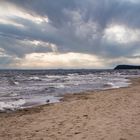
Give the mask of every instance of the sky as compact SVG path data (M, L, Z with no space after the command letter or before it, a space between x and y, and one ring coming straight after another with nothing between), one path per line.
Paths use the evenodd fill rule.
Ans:
M138 0L0 0L0 69L6 68L29 69L40 69L63 68L88 68L97 69L112 68L119 64L127 64L140 65L140 1Z

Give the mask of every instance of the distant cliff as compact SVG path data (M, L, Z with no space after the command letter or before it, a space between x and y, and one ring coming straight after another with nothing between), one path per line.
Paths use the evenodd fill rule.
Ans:
M140 66L127 65L119 65L114 68L115 70L124 69L140 69Z

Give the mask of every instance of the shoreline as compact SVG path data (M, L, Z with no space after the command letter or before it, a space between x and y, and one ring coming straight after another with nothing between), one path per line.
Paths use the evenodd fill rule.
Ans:
M56 105L63 102L67 102L71 100L75 100L79 98L80 96L80 98L84 98L84 95L86 100L86 96L99 93L102 92L111 91L127 88L131 88L129 87L134 86L138 84L137 81L138 80L140 79L140 78L125 78L130 81L130 85L129 83L128 86L124 87L114 88L105 89L97 90L92 90L81 92L75 93L71 93L58 96L56 97L60 98L59 101L60 102L48 103L46 101L46 104L38 105L25 108L18 109L14 110L2 111L0 111L0 118L2 114L6 115L6 114L10 115L11 114L13 115L19 113L24 113L32 111L30 112L34 111L33 112L46 106L51 106Z
M138 78L124 78L130 81L128 81L128 86L125 87L113 88L114 87L105 89L91 90L81 92L73 93L63 94L59 96L56 96L56 98L60 98L58 102L47 103L47 102L46 100L46 104L43 104L31 106L35 103L32 104L32 102L30 107L26 107L13 110L9 109L5 110L4 111L0 110L0 115L3 114L8 114L6 113L11 114L13 114L18 112L22 112L23 111L24 113L24 109L26 111L34 109L39 108L50 105L56 104L62 102L68 101L68 100L73 98L74 99L75 97L80 95L80 96L84 95L82 96L89 94L94 94L94 93L106 91L119 89L126 88L127 88L133 84L133 83L132 81ZM26 104L25 106L27 106Z
M38 106L9 113L0 113L0 120L1 118L0 127L0 139L6 140L11 139L13 140L20 139L50 140L59 139L57 140L69 139L67 140L76 139L80 140L83 139L89 140L93 138L96 140L100 139L111 140L113 137L113 140L129 139L138 140L140 139L140 102L140 95L138 94L140 91L140 78L130 78L131 84L127 87L120 88L116 89L111 89L100 91L91 91L84 93L78 93L66 95L65 94L61 102Z
M66 93L61 95L61 94L58 96L54 96L55 98L59 98L58 101L54 102L50 102L50 104L47 100L45 105L45 103L43 104L39 104L37 105L33 103L32 104L31 102L29 107L25 107L28 106L28 103L25 103L25 105L23 105L23 108L21 108L13 110L7 108L6 110L0 110L0 114L4 114L7 113L9 114L18 112L26 110L29 110L42 107L43 106L51 105L66 101L70 100L68 99L74 97L78 95L83 95L83 97L85 93L87 96L88 92L89 94L93 94L99 92L111 90L114 90L122 88L127 88L133 84L131 81L134 81L132 80L137 78L124 78L128 80L127 82L128 86L124 87L120 87L116 88L112 87L104 89L93 90L89 90L81 92L71 93Z

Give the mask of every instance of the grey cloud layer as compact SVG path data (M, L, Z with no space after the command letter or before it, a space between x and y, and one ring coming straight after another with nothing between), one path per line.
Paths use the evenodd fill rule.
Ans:
M140 19L139 15L140 9L140 3L134 3L128 0L100 0L102 1L94 0L69 0L61 0L57 1L49 0L21 0L23 1L15 0L10 0L9 2L13 3L18 6L19 6L26 11L26 10L32 14L36 14L42 16L47 16L51 20L52 24L58 26L58 25L62 26L63 25L67 22L71 21L65 12L66 10L71 11L80 11L82 15L82 19L86 22L90 19L97 22L99 25L105 28L106 25L111 22L117 22L122 24L126 24L135 28L140 26Z
M66 52L70 51L75 52L90 53L105 58L115 58L123 56L125 57L133 55L135 52L139 52L140 50L139 48L140 44L139 42L135 42L127 44L122 44L114 42L109 42L103 41L103 34L105 29L111 24L118 24L126 26L133 29L140 29L140 15L139 17L140 9L140 3L134 3L130 1L126 0L72 0L18 0L6 0L9 4L17 6L18 9L24 10L24 12L37 16L44 17L48 17L49 23L44 22L40 24L36 24L36 23L27 19L17 17L11 20L15 22L25 26L25 28L16 27L16 26L0 24L0 39L1 43L0 47L5 49L8 54L15 55L22 58L25 54L35 52L46 52L50 51L47 47L45 48L40 46L40 48L36 49L30 44L26 44L19 42L22 40L37 40L45 42L49 42L57 45L60 52Z

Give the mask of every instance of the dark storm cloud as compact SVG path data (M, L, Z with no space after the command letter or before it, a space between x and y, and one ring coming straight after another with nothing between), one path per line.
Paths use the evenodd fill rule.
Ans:
M77 10L81 11L83 18L86 22L90 19L97 22L103 27L107 25L108 23L113 22L117 22L123 24L127 24L134 27L139 27L140 25L140 19L139 15L140 11L140 3L127 0L100 0L102 1L94 0L82 0L78 1L74 0L61 0L57 1L49 0L23 0L22 1L16 0L8 0L13 4L19 6L26 11L26 9L29 13L42 16L48 16L52 23L56 25L60 25L65 23L70 20L65 13L65 10L70 10L68 11Z
M7 54L16 55L19 57L23 57L26 54L34 52L47 52L52 50L45 45L40 45L39 47L35 47L35 45L29 43L28 40L32 41L36 40L41 41L48 41L55 42L53 39L54 35L51 39L51 36L47 36L49 35L45 32L42 32L41 29L43 25L41 26L40 26L29 20L28 20L21 18L17 17L19 18L12 20L20 24L25 26L23 28L19 27L9 24L0 24L0 47L4 49Z
M130 56L139 51L140 42L135 42L127 44L119 44L121 43L103 41L104 32L107 27L111 24L116 24L125 26L132 29L140 29L140 15L139 17L140 9L140 2L136 3L128 0L76 0L59 0L55 1L51 0L4 0L1 2L6 2L17 7L17 9L23 10L26 13L30 14L35 17L39 16L43 18L47 17L50 21L48 23L44 22L38 24L31 20L20 17L11 18L10 20L14 21L14 22L22 25L25 27L17 27L13 25L9 24L0 24L0 40L1 42L0 47L5 49L8 54L15 55L19 57L23 57L26 54L34 52L47 52L51 50L47 47L41 46L35 49L33 45L20 41L25 40L35 40L52 43L57 45L60 52L78 52L94 54L103 58L107 59L111 58L115 58L123 56L125 57Z
M20 8L26 11L27 10L30 14L34 15L47 16L53 23L53 24L57 26L62 24L66 21L67 17L64 13L64 9L72 10L74 9L76 5L75 4L75 0L63 0L55 1L55 2L52 0L38 0L40 1L36 0L37 1L31 0L21 0L23 1L15 0L10 0L8 1L12 4L16 4L14 5L20 6Z
M1 48L5 50L5 53L12 56L16 56L20 58L20 57L24 57L25 54L36 52L47 52L52 51L51 48L49 48L44 44L39 45L39 47L36 45L31 43L27 40L22 40L22 41L18 39L15 39L14 37L14 39L9 36L10 37L1 37L0 35L0 41L1 45L0 43Z

